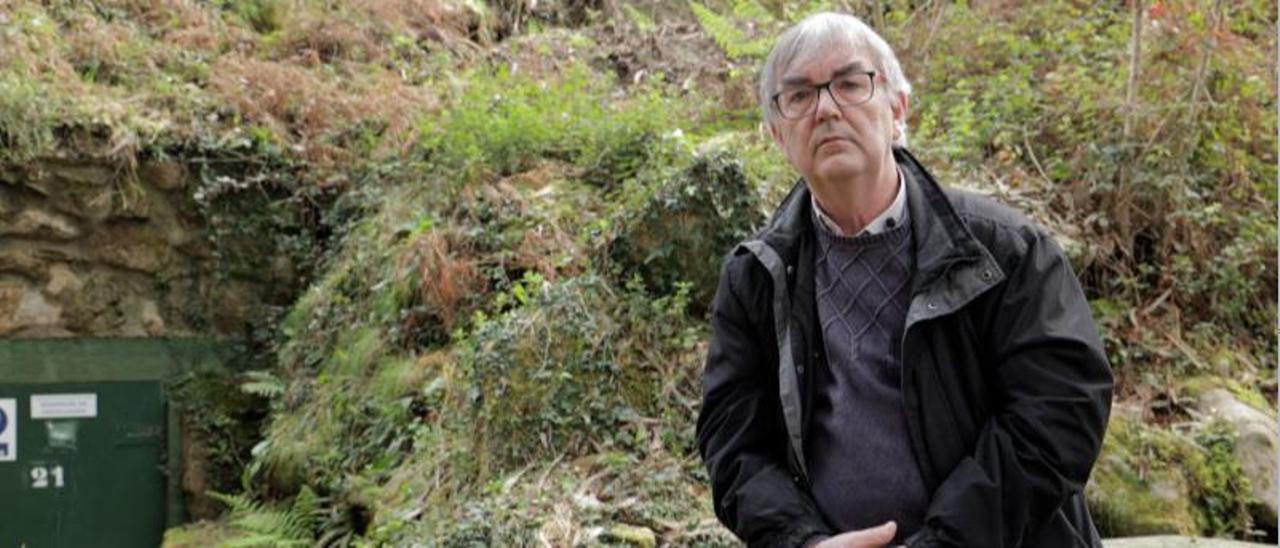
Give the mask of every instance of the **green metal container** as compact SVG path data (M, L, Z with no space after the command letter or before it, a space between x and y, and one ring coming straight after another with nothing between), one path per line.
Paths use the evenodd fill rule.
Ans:
M158 547L165 528L183 522L180 414L176 403L166 401L165 383L183 372L224 366L230 346L209 341L146 339L60 339L0 341L0 547Z

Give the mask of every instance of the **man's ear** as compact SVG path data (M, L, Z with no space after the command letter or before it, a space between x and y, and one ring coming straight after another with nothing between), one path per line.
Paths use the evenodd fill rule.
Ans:
M904 128L909 110L909 96L903 92L898 92L891 102L891 107L894 123L893 138L895 141L901 138L900 131Z
M782 138L781 132L778 128L775 122L769 121L765 122L771 136L779 147L785 150L785 147Z
M905 123L909 110L909 96L903 92L898 92L892 102L891 106L895 122L901 123Z

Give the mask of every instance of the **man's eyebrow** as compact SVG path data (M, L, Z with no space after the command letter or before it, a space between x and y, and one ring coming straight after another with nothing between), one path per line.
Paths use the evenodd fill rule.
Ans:
M860 61L855 60L836 69L832 74L832 78L843 76L853 72L868 70L867 65ZM783 78L782 83L783 86L797 86L810 84L810 80L804 76L791 76Z
M870 70L867 65L860 61L854 61L839 68L833 72L833 77L837 77L844 76L851 73Z

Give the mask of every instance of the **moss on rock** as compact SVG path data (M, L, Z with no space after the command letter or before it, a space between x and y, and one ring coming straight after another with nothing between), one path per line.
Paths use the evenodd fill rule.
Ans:
M1134 414L1116 411L1112 416L1104 442L1103 453L1095 467L1086 491L1087 500L1100 532L1104 537L1141 535L1162 533L1193 534L1198 528L1189 502L1190 489L1180 470L1163 467L1164 460L1156 456L1169 457L1193 451L1184 441L1171 433L1147 427Z
M1275 415L1275 411L1264 396L1256 390L1241 383L1235 379L1219 376L1206 376L1194 377L1183 381L1181 386L1183 395L1194 400L1212 389L1219 388L1227 390L1239 401L1246 404L1263 413L1270 415Z
M1195 425L1185 432L1157 427L1143 422L1134 409L1117 408L1111 418L1102 453L1086 489L1087 500L1103 537L1170 534L1248 537L1253 528L1248 508L1252 498L1248 482L1234 453L1234 435L1228 424L1218 421Z
M250 534L224 522L212 521L200 521L165 531L162 543L162 548L201 548L213 546L224 546L230 544L235 544L236 540L246 538Z
M1249 506L1253 499L1250 483L1235 452L1236 433L1231 424L1219 419L1213 419L1201 427L1194 437L1201 451L1184 461L1189 470L1192 481L1197 513L1196 517L1201 533L1212 536L1244 536L1253 529Z

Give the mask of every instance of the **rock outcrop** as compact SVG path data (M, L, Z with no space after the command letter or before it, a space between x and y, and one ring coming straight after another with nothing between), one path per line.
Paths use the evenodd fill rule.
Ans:
M1241 467L1248 478L1255 501L1250 509L1256 523L1270 524L1274 525L1277 521L1278 496L1276 482L1277 466L1276 457L1280 444L1280 428L1273 413L1266 413L1239 400L1226 389L1216 388L1201 393L1195 407L1203 414L1230 423L1236 434L1234 450Z
M184 164L170 160L144 163L131 173L104 161L54 159L7 167L0 175L0 337L15 338L76 337L240 336L255 311L245 303L263 303L273 284L288 283L274 278L268 268L260 274L236 272L232 276L211 250L218 248L190 191L192 175Z

